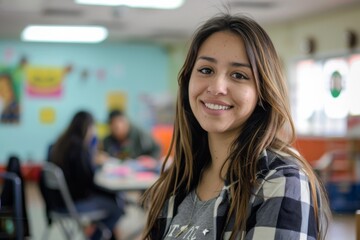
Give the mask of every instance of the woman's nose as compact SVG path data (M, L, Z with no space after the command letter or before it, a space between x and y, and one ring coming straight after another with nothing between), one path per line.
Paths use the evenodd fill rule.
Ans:
M209 82L208 88L207 89L207 93L209 93L213 95L226 95L228 90L227 84L226 77L222 75L217 75L219 76L214 76Z

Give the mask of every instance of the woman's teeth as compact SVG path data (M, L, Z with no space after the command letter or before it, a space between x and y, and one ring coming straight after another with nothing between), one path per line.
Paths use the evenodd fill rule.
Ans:
M215 110L225 110L230 109L230 106L226 106L215 104L209 103L205 103L205 106L210 109Z

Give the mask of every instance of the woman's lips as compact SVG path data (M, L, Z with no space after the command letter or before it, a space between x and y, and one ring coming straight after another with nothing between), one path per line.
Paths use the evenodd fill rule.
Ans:
M231 108L230 106L221 105L217 104L209 103L204 103L204 105L208 108L212 110L227 110Z
M207 109L215 111L221 111L228 110L232 108L232 106L223 102L219 101L201 101L206 108Z

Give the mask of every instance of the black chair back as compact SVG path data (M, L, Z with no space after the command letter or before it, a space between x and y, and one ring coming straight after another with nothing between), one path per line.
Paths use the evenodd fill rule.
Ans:
M5 203L7 201L8 197L13 199L12 208L10 208L1 202L0 211L0 239L13 239L20 240L24 239L23 216L23 211L21 202L23 201L21 191L22 184L20 179L15 173L9 172L0 173L0 177L4 182L4 186L3 190L8 190L5 187L11 183L12 187L11 197L7 196L8 192L2 192L1 199L5 199Z
M22 228L21 233L15 229L16 233L22 238L30 236L29 225L27 213L26 208L26 203L24 185L24 179L21 172L21 166L20 159L16 156L10 156L7 165L6 170L6 174L2 176L4 178L3 185L3 189L1 193L0 204L1 208L3 212L2 215L12 215L14 219L15 219L21 222ZM21 212L21 218L18 218L17 212L19 207L17 204L20 204ZM15 175L18 178L14 178Z

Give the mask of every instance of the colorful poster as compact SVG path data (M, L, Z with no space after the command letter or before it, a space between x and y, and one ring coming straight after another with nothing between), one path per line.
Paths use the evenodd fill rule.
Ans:
M0 66L0 123L18 123L20 120L20 103L22 84L23 79L22 68L20 67L13 68L4 66L4 67Z
M27 82L26 89L27 95L31 97L37 97L56 98L61 97L63 89L62 84L68 70L63 67L47 67L31 66L26 67L26 78Z

